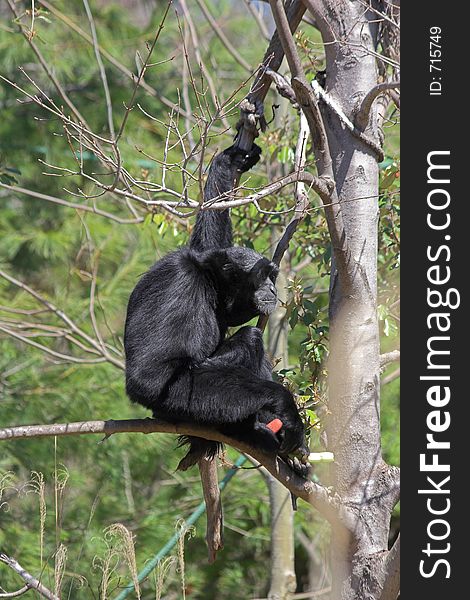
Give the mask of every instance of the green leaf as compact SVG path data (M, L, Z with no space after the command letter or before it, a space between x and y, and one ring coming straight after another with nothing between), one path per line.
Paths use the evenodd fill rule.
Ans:
M12 175L6 174L8 173L2 172L4 173L0 173L0 182L5 184L8 185L13 185L18 184L18 180Z
M298 321L298 314L299 310L298 307L294 307L292 310L292 312L289 319L289 324L292 330L294 328Z
M294 153L292 149L288 146L283 146L280 150L278 154L278 159L280 163L284 164L289 163L293 163L294 159Z

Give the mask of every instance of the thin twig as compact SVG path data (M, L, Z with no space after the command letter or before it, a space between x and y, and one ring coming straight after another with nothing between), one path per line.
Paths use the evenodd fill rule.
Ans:
M100 76L103 86L107 111L108 127L112 138L115 137L113 118L113 113L111 97L107 80L106 73L101 57L94 19L89 5L88 0L82 0L84 5L87 16L90 26L94 51L100 74Z
M85 125L89 129L85 119L84 118L70 99L44 58L41 52L32 39L26 32L21 25L20 20L20 16L16 9L15 4L13 0L7 0L10 9L15 18L19 29L30 46L47 75L62 100L69 108L77 120Z
M244 0L244 3L251 14L255 20L257 24L261 34L268 41L270 38L269 32L264 22L261 14L253 4L251 0Z
M26 585L19 589L14 592L12 592L0 593L0 598L9 598L18 597L22 595L31 589L29 586Z
M102 347L100 343L76 325L76 324L67 314L26 284L16 279L0 269L0 276L19 288L25 291L46 307L59 318L70 327L73 332L87 342L98 351L102 358L92 359L83 359L56 352L10 330L0 327L4 332L44 351L63 360L80 363L92 363L108 361L115 366L123 370L124 368L124 363L110 354L107 347Z
M45 0L40 3L64 23L68 27L74 31L91 45L93 44L92 38L67 16L60 11L48 1ZM186 118L195 120L190 113L188 113L174 102L161 95L155 88L141 80L140 86L150 95L156 98L168 107L176 111ZM101 55L116 68L134 82L135 78L135 74L103 48L99 45L99 50Z
M212 29L226 49L232 56L235 60L238 63L246 70L250 72L253 71L251 67L233 46L224 33L210 12L208 8L203 0L196 0L199 6L205 17Z
M17 186L12 186L0 182L0 187L11 191L57 204L70 208L81 211L89 212L104 217L120 224L136 224L144 221L144 217L137 217L133 219L123 219L113 214L99 209L94 206L90 206L66 201L59 198Z
M168 13L173 0L169 0L166 9L160 22L160 24L150 47L148 50L147 56L135 82L133 92L130 101L126 106L126 110L120 127L114 141L115 145L118 142L123 133L130 113L134 106L136 95L141 82L143 79L150 62L150 60L164 26Z
M199 41L196 28L185 0L180 0L180 4L184 14L185 20L189 28L194 53L202 75L207 82L210 91L213 104L217 111L220 112L220 105L217 93L213 79L202 58ZM230 130L230 125L224 115L221 115L221 120L224 127ZM201 98L206 99L205 93ZM199 95L197 91L194 92Z
M397 368L391 373L385 377L381 380L381 385L383 386L387 385L391 383L400 377L400 368Z

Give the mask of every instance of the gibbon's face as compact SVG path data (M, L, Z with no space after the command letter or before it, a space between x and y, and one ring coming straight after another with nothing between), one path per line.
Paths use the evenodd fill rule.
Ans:
M261 315L269 315L277 308L278 298L275 282L278 272L278 268L275 264L249 248L232 247L225 250L227 259L223 262L220 294L224 304L226 321L228 326L235 326L243 324L255 317Z

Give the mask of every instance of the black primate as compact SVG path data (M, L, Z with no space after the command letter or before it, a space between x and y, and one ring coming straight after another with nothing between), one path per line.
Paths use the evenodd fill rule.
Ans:
M247 325L226 340L227 327L242 325L259 314L270 314L277 305L277 292L274 284L278 270L273 263L249 248L233 246L231 221L228 210L209 210L199 211L188 246L169 254L157 262L138 282L129 299L125 331L126 373L126 390L131 399L151 409L154 416L173 422L192 422L208 425L226 434L267 451L287 454L300 449L306 453L304 428L292 395L285 387L272 381L270 365L264 353L261 330ZM259 160L260 150L255 144L249 154L232 146L215 157L210 167L204 193L205 201L231 192L237 175L250 169ZM205 454L214 454L219 446L214 442L190 437L191 448L181 467L187 468ZM278 417L284 425L278 434L273 434L266 424Z

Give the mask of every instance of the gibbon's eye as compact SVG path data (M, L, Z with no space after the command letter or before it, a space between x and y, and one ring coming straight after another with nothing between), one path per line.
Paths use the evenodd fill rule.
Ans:
M238 285L241 278L241 274L240 270L234 264L230 262L231 263L226 263L222 265L221 270L226 280L229 284L234 284Z
M277 277L279 273L279 267L278 269L277 265L273 264L269 274L269 278L274 284L276 281Z

